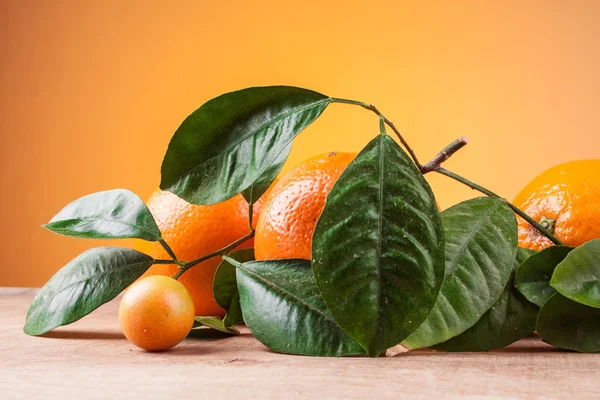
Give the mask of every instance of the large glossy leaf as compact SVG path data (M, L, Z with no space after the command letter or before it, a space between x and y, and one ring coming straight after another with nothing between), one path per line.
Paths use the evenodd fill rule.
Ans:
M600 352L600 308L591 307L578 303L563 296L559 293L554 293L544 304L539 313L537 323L536 330L542 337L545 342L561 348L581 352Z
M550 286L550 281L556 267L572 250L572 247L562 246L552 246L541 251L537 254L529 258L518 267L515 276L515 287L531 302L540 307L557 291Z
M312 253L315 278L327 306L340 326L364 347L369 355L375 356L402 341L425 319L435 302L444 273L444 245L443 232L434 197L429 186L410 159L390 137L381 135L371 141L347 167L329 193L325 207L314 231Z
M409 349L428 347L445 341L460 334L475 324L481 317L498 299L509 280L517 249L517 225L515 216L508 206L500 199L483 197L465 201L442 212L442 222L445 230L446 248L446 274L436 304L424 323L402 343Z
M596 239L588 242L570 252L556 268L550 282L551 286L564 296L579 303L593 307L600 308L600 239Z
M241 192L248 204L253 204L267 191L281 170L291 150L292 144L290 143L280 154L277 158L250 187Z
M24 332L30 335L40 335L62 325L66 325L78 320L91 312L103 304L111 300L143 274L152 265L153 260L150 256L131 249L112 247L101 247L88 250L70 262L55 274L38 293L30 307L24 328Z
M331 98L310 90L285 86L252 87L222 95L207 102L185 119L172 138L162 164L160 189L170 191L189 202L197 204L214 204L225 200L243 191L259 180L263 186L269 184L263 179L266 174L274 178L273 174L265 171L279 170L285 160L284 153L296 135L316 119L331 102Z
M226 315L223 320L224 325L228 328L236 324L243 322L243 320L236 277L236 267L231 264L226 260L223 260L216 271L213 287L214 296L217 303L226 310ZM229 257L241 263L254 260L254 249L244 249L229 253Z
M244 319L255 338L274 351L293 354L319 356L339 356L363 354L362 348L348 335L341 330L327 309L316 286L309 260L273 260L248 262L237 267L237 279Z
M150 241L157 241L161 239L161 234L150 212L142 200L129 190L117 189L90 194L72 202L63 209L44 227L56 233L75 237L99 239L126 238L138 238Z
M478 351L488 351L505 347L534 332L539 308L530 302L514 288L512 278L494 305L470 328L461 334L445 342L431 347L434 349L455 352ZM519 248L515 262L513 266L513 271L527 258L537 252L533 250Z

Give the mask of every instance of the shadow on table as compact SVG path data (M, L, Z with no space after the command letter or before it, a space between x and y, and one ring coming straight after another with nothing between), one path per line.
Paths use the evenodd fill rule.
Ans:
M65 329L61 329L51 331L37 337L49 339L60 339L83 340L118 340L125 339L125 337L121 331L105 331L87 330ZM207 329L193 329L187 337L188 339L211 340L228 339L239 335L232 335L211 329L205 328Z
M67 329L62 329L45 333L39 337L47 339L82 340L94 340L98 341L109 340L121 340L128 344L125 337L120 331L91 331ZM150 356L154 355L165 354L171 356L187 356L201 354L207 354L213 352L212 346L201 346L199 341L192 338L188 337L183 345L179 345L172 349L162 352L147 352L138 348L130 343L130 351L134 351L144 353ZM199 336L200 339L215 339L214 333L202 332ZM231 335L222 334L222 337L231 337ZM198 335L199 331L194 334Z
M210 346L204 346L192 344L191 346L189 343L185 345L180 344L173 348L166 351L156 352L145 352L150 355L156 354L165 355L171 357L200 355L204 355L217 352L217 350Z
M116 331L94 331L72 330L66 330L62 329L48 332L38 337L53 339L61 339L84 340L116 340L125 339L124 335L120 332Z
M448 352L440 350L425 349L421 349L403 353L396 355L396 357L425 356L434 356L454 354L469 354L471 355L492 353L497 355L523 353L543 353L564 352L565 350L543 343L540 337L536 335L533 335L522 339L518 342L501 349L478 352Z
M187 338L194 339L211 339L213 340L230 338L240 336L238 335L233 335L208 328L201 328L197 329L193 329L188 335Z

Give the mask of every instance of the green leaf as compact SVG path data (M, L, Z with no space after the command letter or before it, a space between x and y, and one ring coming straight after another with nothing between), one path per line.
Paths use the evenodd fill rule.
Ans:
M328 195L325 207L313 234L312 261L315 278L326 304L340 327L362 345L370 356L375 356L402 341L424 321L435 302L444 274L444 243L442 226L433 194L429 186L411 160L389 136L379 135L364 148L342 174Z
M529 258L520 265L515 274L515 287L531 302L540 307L556 292L550 285L550 281L556 267L573 249L566 246L552 246L541 251L537 254Z
M533 256L540 253L538 252L540 251L519 247L518 246L515 259L513 263L513 267L511 273L511 278L506 288L510 287L514 287L514 283L515 275L517 271L521 264Z
M445 230L446 248L446 275L436 304L425 322L402 343L409 349L428 347L445 341L460 334L475 324L482 316L498 299L509 280L517 249L517 225L515 215L501 199L482 197L466 201L445 210L442 214L442 222Z
M513 265L512 273L515 274L520 265L531 257L539 253L540 252L536 250L519 247L518 246L516 256ZM513 282L511 282L511 285L514 286L514 275L513 277Z
M142 200L129 190L117 189L90 194L72 202L59 212L48 224L44 225L45 228L56 233L74 237L100 239L127 238L138 238L149 241L157 241L161 239L161 234L152 215Z
M224 259L219 266L216 272L213 286L213 290L216 302L227 312L223 321L226 327L230 327L236 324L243 322L243 320L236 277L236 267ZM244 249L230 253L228 256L241 263L254 260L254 249Z
M476 324L459 335L443 343L432 346L433 349L454 352L465 352L488 351L505 347L529 335L534 332L539 308L530 302L513 287L512 289L504 290L497 302L479 320Z
M432 349L454 352L488 351L505 347L534 332L539 308L530 302L520 293L516 289L511 280L493 306L470 328L461 334L441 344L435 345ZM529 249L518 248L516 261L513 265L513 272L518 267L520 263L537 252Z
M144 273L152 265L153 260L150 256L131 249L112 247L100 247L86 251L70 262L55 274L38 293L31 305L28 312L24 329L25 333L31 335L40 335L57 327L69 324L76 321L90 313L98 307L114 298Z
M555 270L550 283L551 286L564 296L579 303L593 307L600 308L600 239L596 239L583 244L569 253L558 265Z
M250 204L254 204L268 189L281 170L291 150L292 144L290 143L279 155L277 158L250 187L241 192L246 201Z
M203 326L205 326L218 331L221 332L233 335L237 335L241 333L237 328L225 325L224 320L218 317L214 316L196 316L192 329L197 329Z
M280 169L285 159L283 155L296 135L316 119L331 102L331 98L310 90L285 86L252 87L222 95L207 102L185 119L172 138L162 164L160 189L170 191L193 204L214 204L225 200L245 190L258 181L264 186L268 180L264 180L265 175L273 177L273 171Z
M208 327L195 322L195 327L188 333L187 338L198 339L207 339L211 340L224 339L231 338L234 333L224 332L214 329Z
M536 330L542 337L545 342L560 348L582 352L587 352L591 353L600 352L600 308L591 307L578 303L563 296L559 293L555 293L545 302L538 315Z
M325 306L316 285L309 261L297 259L258 261L244 263L237 268L237 279L244 319L256 339L274 351L283 353L318 356L339 356L363 354L362 348L348 335L341 330Z

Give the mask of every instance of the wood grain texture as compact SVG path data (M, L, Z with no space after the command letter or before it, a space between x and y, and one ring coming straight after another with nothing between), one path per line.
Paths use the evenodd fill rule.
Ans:
M527 338L503 350L486 353L451 353L428 351L416 351L379 359L357 358L332 359L282 355L271 352L248 334L223 339L209 338L190 338L168 353L148 353L131 346L123 336L118 325L117 312L118 300L108 303L91 315L69 326L60 328L41 337L29 337L22 333L26 311L36 292L32 289L0 289L0 399L27 398L143 399L179 398L207 399L248 398L382 398L596 398L600 395L600 388L597 384L600 368L600 356L560 351L544 343L537 337Z

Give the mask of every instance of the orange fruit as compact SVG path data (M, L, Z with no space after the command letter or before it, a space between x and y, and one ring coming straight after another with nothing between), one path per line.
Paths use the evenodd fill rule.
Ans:
M592 239L600 238L600 171L600 160L580 160L560 164L545 171L528 184L515 198L514 205L522 210L536 221L548 226L555 236L567 246L578 246ZM519 230L519 246L539 250L551 246L552 242L521 218L518 218Z
M119 321L124 334L130 342L143 349L150 351L162 351L172 348L184 339L190 331L194 322L194 304L189 293L181 283L169 277L163 276L152 276L134 282L125 293L121 301L119 311Z
M212 205L193 205L169 192L157 190L151 196L147 203L148 207L153 215L164 239L181 261L191 261L207 254L221 249L249 233L248 222L248 204L241 194L220 203ZM216 269L221 261L221 257L214 257L187 270L178 280L187 288L194 302L196 315L209 316L224 316L225 312L215 301L212 288ZM137 249L157 259L171 259L158 242L149 242L139 241L135 243ZM158 264L153 266L142 276L161 275L174 276L178 271L178 265ZM253 225L256 226L256 217L261 208L262 200L254 204ZM252 248L253 241L249 240L238 248Z
M257 223L255 241L255 256L257 260L289 258L296 258L311 259L312 236L318 219L322 213L328 193L348 164L356 157L356 153L345 153L331 152L310 158L297 166L283 177L277 184L272 187Z

